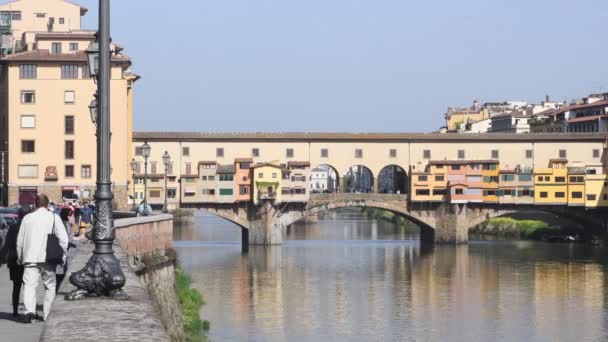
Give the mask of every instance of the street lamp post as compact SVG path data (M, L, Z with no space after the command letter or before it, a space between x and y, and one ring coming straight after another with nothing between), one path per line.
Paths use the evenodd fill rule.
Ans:
M133 158L130 164L131 169L132 173L132 178L133 190L132 188L133 196L133 209L137 208L136 207L136 198L135 183L136 185L135 178L135 173L137 169L137 163L134 158Z
M112 213L112 204L113 198L111 177L110 152L110 72L111 65L110 54L110 0L99 0L99 30L96 38L98 42L98 50L93 42L86 52L92 61L97 60L99 65L98 70L94 64L89 65L91 76L97 80L97 103L94 109L96 120L97 164L97 174L95 198L96 203L95 220L92 236L95 246L93 253L86 265L82 270L72 273L69 280L77 288L65 297L69 300L80 299L90 296L106 296L118 299L128 299L127 295L122 289L126 280L119 261L114 254L113 245L115 238L115 230Z
M165 169L164 179L165 183L164 188L164 205L162 210L163 214L168 212L168 205L167 198L168 200L167 193L167 181L168 169L170 162L170 156L166 150L162 158Z
M150 155L151 151L151 147L146 141L142 147L142 154L144 158L144 208L143 215L146 216L149 214L148 209L147 211L148 206L147 197L147 171L148 159Z

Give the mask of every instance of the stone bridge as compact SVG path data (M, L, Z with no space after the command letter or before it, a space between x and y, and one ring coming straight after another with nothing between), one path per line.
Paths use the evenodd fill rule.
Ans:
M303 218L336 209L354 207L383 209L404 217L418 224L421 228L421 243L466 243L468 239L468 230L489 219L519 212L546 212L570 218L589 226L600 226L604 230L607 224L605 212L586 210L582 207L490 204L484 203L455 204L445 203L410 203L406 195L367 193L331 193L329 194L312 194L309 203L285 203L274 205L269 201L259 206L250 205L205 203L185 206L187 208L196 209L223 218L236 224L242 228L243 245L274 245L282 243L283 230L288 226Z

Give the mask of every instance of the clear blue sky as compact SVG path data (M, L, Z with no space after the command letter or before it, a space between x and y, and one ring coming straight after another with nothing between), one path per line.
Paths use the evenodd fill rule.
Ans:
M608 91L607 45L608 1L604 0L302 0L245 0L117 1L112 2L114 38L134 60L134 70L143 76L136 89L135 126L136 130L207 131L320 131L421 132L435 130L444 123L443 114L449 105L469 105L472 101L525 100L539 102L547 94L560 101L602 90ZM96 24L97 0L74 0L90 9L84 24L90 29Z

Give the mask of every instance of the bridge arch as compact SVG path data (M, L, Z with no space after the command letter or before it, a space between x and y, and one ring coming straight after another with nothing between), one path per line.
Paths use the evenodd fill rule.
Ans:
M342 208L374 208L388 211L415 223L420 226L421 239L434 235L435 227L435 218L432 212L428 211L411 211L408 207L405 195L369 194L340 194L336 195L330 194L316 195L316 198L310 201L304 210L300 211L290 211L279 218L283 226L286 227L306 217L315 215L329 211ZM366 199L361 199L363 195Z
M339 192L340 186L340 176L336 168L329 164L321 164L311 169L310 175L311 192L316 193L335 193Z
M228 210L217 208L200 208L195 211L202 213L209 214L217 217L232 223L238 226L242 229L247 231L249 228L249 221L246 215L239 214L239 211Z
M374 177L373 173L369 167L362 165L353 165L348 168L343 176L343 186L344 192L351 193L373 193L375 184L374 183Z
M395 164L391 164L386 166L379 172L377 181L378 183L378 192L380 193L403 194L408 194L409 182L408 175L405 169L398 165Z

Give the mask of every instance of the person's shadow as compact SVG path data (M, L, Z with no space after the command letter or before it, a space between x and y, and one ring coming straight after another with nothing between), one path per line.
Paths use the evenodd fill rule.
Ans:
M20 317L13 317L13 315L12 313L0 312L0 320L3 320L17 322L19 318Z

